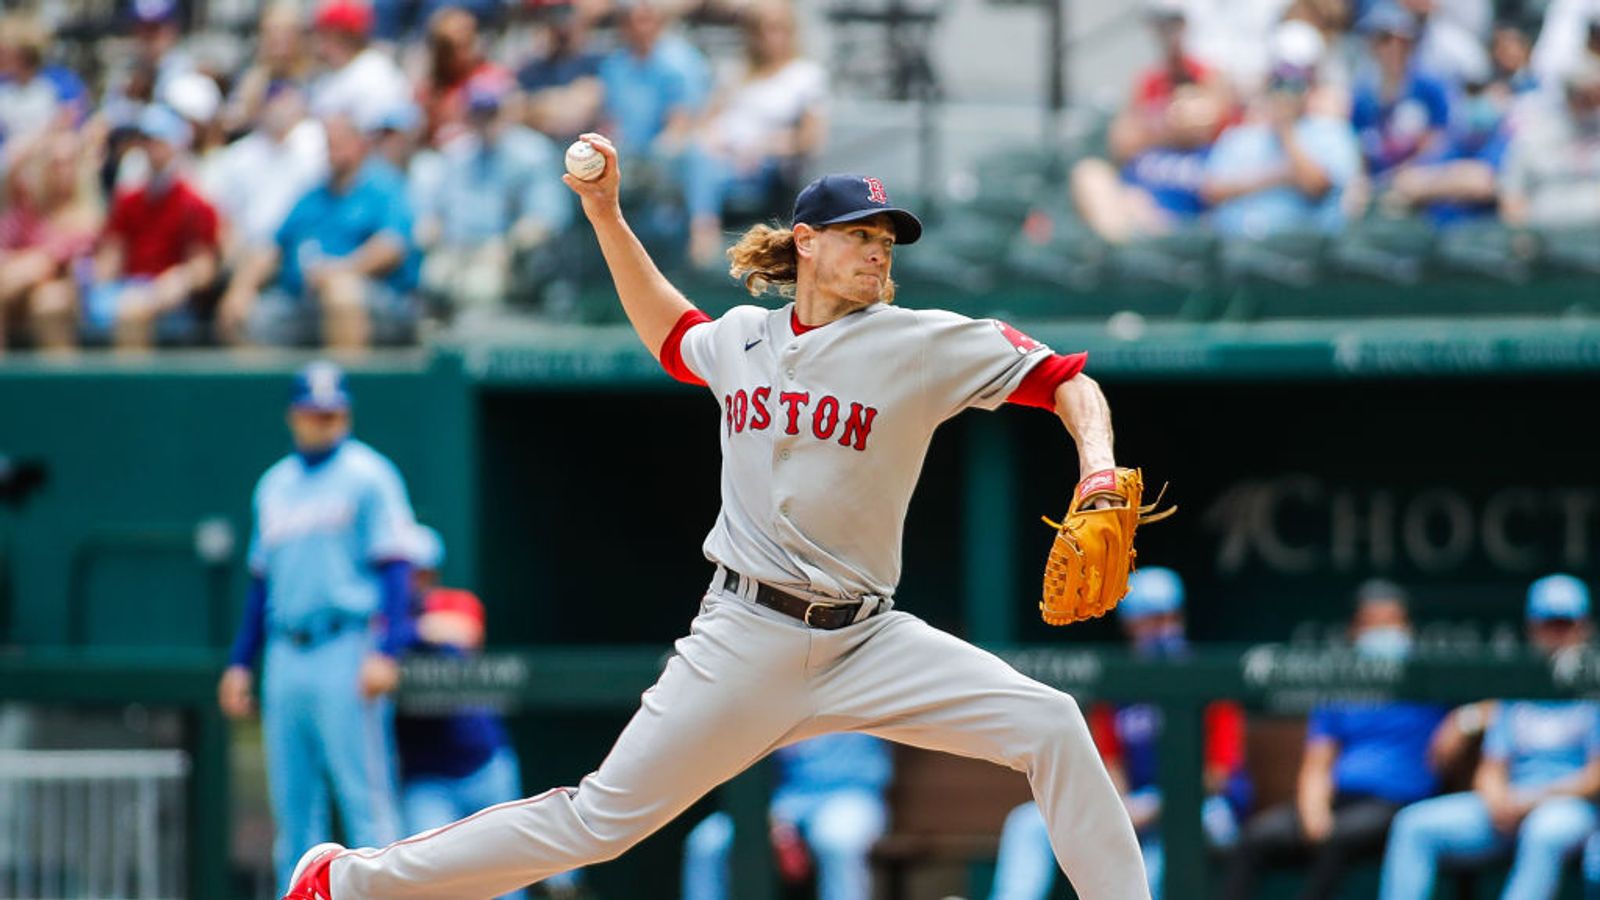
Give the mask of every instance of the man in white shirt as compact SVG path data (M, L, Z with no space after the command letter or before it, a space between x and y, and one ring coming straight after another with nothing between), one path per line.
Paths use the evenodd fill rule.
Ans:
M251 251L271 245L278 228L297 199L327 176L326 144L320 122L305 116L305 99L300 89L288 84L270 88L257 128L222 151L218 160L204 171L201 188L211 198L230 226L224 240L224 257L230 264Z
M327 0L317 10L314 20L316 54L326 72L312 84L311 111L319 117L334 114L347 115L359 122L371 124L378 115L413 100L413 88L391 56L369 43L374 20L371 7L357 0Z

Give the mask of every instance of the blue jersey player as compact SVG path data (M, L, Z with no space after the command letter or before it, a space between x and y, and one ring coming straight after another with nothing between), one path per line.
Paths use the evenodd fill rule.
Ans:
M329 800L337 804L344 831L354 843L380 845L400 837L393 762L392 706L386 697L399 680L396 656L409 640L410 553L415 521L401 477L391 461L350 435L350 399L341 370L321 361L296 376L287 420L296 449L264 473L255 490L249 563L251 576L245 612L218 695L225 714L238 718L252 711L253 668L264 648L262 714L270 799L278 829L273 854L281 891L286 888L297 852L330 837Z

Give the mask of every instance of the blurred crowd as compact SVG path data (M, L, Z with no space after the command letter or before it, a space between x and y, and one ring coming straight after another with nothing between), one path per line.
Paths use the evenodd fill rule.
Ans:
M1107 158L1081 160L1072 171L1072 201L1090 229L1113 245L1199 227L1227 238L1259 239L1296 233L1335 234L1368 217L1413 218L1437 230L1484 222L1534 230L1600 228L1600 4L1587 0L1552 0L1547 4L1496 4L1488 0L1150 0L1145 11L1161 60L1140 75L1109 129Z
M828 87L823 67L799 55L794 14L785 0L743 0L692 4L701 40L692 43L678 23L688 6L660 0L528 0L515 8L482 0L323 0L309 11L290 1L262 9L250 58L229 67L205 53L178 0L132 0L125 12L124 58L91 81L59 63L61 49L37 16L9 13L0 22L0 351L10 345L68 354L86 343L139 352L159 344L322 345L344 350L413 341L423 320L492 314L508 302L557 309L572 296L574 199L560 181L563 148L585 130L604 130L630 156L628 199L638 231L658 252L712 266L722 255L725 215L759 218L777 212L823 135Z

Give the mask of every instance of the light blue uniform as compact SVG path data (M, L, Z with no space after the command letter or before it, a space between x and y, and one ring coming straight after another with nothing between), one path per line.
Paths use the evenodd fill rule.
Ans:
M287 889L288 877L299 852L331 837L327 800L337 802L347 839L356 845L381 846L401 837L396 803L391 706L388 700L363 701L358 680L362 661L379 646L373 620L380 610L379 563L407 557L414 518L400 474L386 458L358 440L346 439L324 460L311 467L296 453L269 468L256 487L250 567L267 584L265 661L262 694L262 712L270 794L278 831L274 850L280 885Z

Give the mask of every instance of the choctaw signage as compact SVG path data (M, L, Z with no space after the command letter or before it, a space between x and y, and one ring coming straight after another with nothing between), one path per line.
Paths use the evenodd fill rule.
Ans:
M1584 570L1595 560L1594 539L1600 528L1600 488L1580 486L1550 487L1511 486L1472 490L1436 485L1399 488L1345 486L1309 474L1289 474L1269 479L1240 481L1227 485L1205 509L1201 525L1213 537L1216 571L1227 576L1260 567L1282 575L1410 570L1439 575L1468 566L1518 574L1554 570Z

